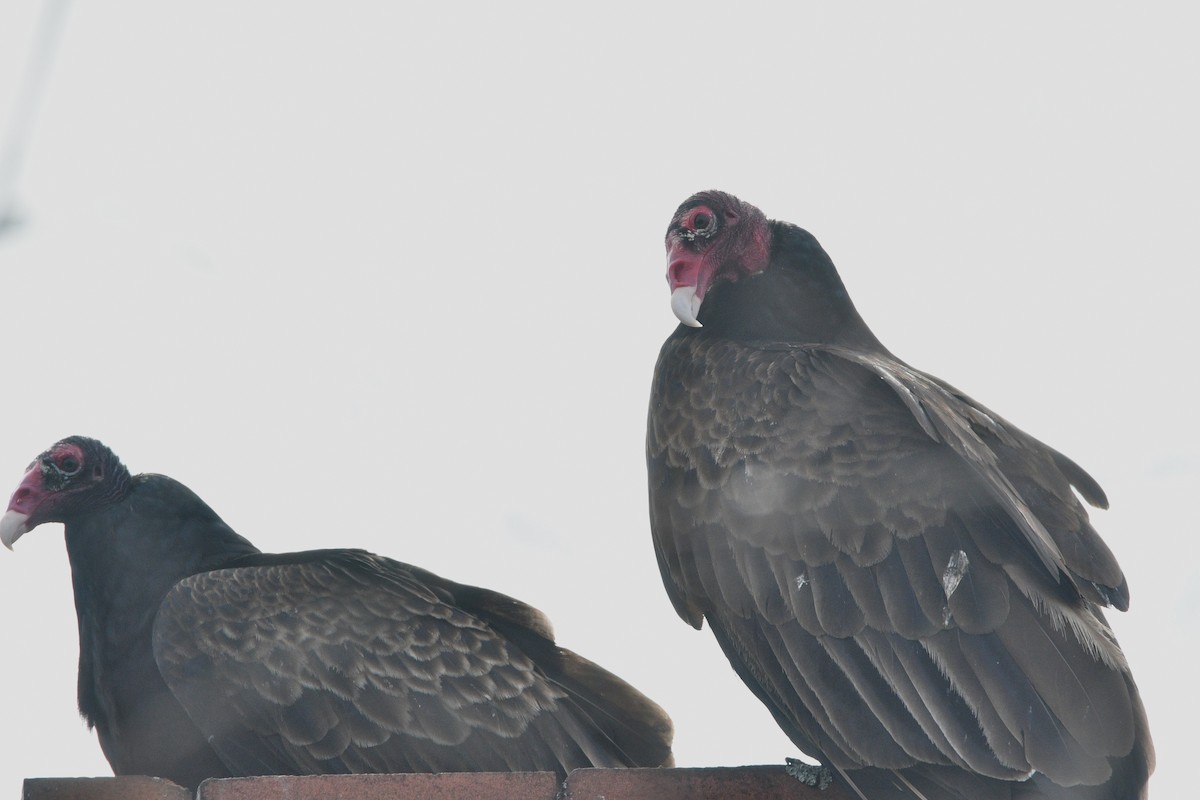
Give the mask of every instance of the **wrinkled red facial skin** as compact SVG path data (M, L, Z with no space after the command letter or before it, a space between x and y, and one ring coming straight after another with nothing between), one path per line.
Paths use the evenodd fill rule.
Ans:
M63 444L55 447L41 456L30 465L21 483L10 499L8 510L26 514L29 518L27 524L31 527L42 521L48 509L43 507L46 500L56 489L47 485L47 477L58 478L63 464L71 459L78 465L83 465L84 453L78 446L71 444Z
M21 513L31 516L48 494L45 488L40 462L34 462L25 475L21 483L12 496L7 510Z
M684 214L677 226L672 226L672 235L668 235L668 263L667 278L671 292L682 286L695 286L697 297L702 299L713 277L714 268L705 269L708 263L704 256L708 248L698 249L696 245L697 241L704 241L697 232L697 220L711 219L715 216L710 208L702 205L691 209Z
M702 278L701 274L704 261L700 254L684 251L678 246L673 246L668 249L668 265L667 278L671 292L682 286L697 286L697 295L702 298L707 288L709 273L704 276L703 287L701 284Z
M683 286L695 287L696 298L702 299L717 279L735 281L744 275L754 274L765 268L769 257L769 230L765 218L759 210L723 193L703 193L695 198L711 198L714 202L685 205L672 221L666 239L668 261L667 278L671 291Z

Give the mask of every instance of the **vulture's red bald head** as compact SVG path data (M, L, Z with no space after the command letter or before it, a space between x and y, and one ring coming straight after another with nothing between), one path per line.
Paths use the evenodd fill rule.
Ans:
M667 277L672 293L672 309L681 322L692 327L701 327L697 317L705 296L713 286L759 272L766 268L770 251L770 227L764 214L757 208L725 192L707 191L695 194L682 204L672 218L665 239L668 263Z
M96 504L113 500L128 480L128 472L113 452L97 440L73 435L56 443L37 457L30 465L21 483L11 497L7 511L0 520L0 543L9 548L20 536L44 522L64 522L73 514Z

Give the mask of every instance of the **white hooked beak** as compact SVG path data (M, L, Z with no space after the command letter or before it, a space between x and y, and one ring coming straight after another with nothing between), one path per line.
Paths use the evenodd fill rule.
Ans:
M27 526L28 515L14 510L10 510L0 518L0 540L6 548L12 550L12 545L24 534L30 530Z
M697 286L681 285L674 289L671 296L671 309L680 322L687 326L697 328L702 327L701 323L696 319L703 299L697 296Z

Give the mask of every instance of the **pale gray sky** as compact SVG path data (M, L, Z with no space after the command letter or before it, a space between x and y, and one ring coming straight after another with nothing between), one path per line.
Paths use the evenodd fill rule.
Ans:
M1084 465L1106 488L1114 509L1094 515L1133 587L1131 612L1111 615L1147 705L1159 755L1154 794L1180 797L1190 790L1200 598L1200 543L1192 510L1200 472L1195 373L1200 66L1196 10L1182 4L789 4L476 4L109 2L72 6L19 184L22 226L0 239L0 290L7 383L0 427L0 492L7 498L35 454L69 433L101 437L136 471L161 471L185 482L266 551L355 545L518 596L550 614L562 642L617 672L664 705L676 721L680 765L779 763L795 750L736 677L712 640L676 619L662 588L649 539L642 446L649 379L660 343L673 328L661 238L672 210L693 191L718 187L811 230L831 253L867 321L897 355L948 380ZM16 796L22 776L110 774L98 746L75 712L76 626L60 526L46 525L0 556L7 656L0 660L0 796ZM0 116L11 110L40 4L13 0L0 5Z

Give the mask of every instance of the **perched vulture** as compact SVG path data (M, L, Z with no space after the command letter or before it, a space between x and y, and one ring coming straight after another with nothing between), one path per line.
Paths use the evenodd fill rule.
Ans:
M267 555L235 532L193 492L168 476L130 473L110 449L90 438L70 437L55 444L32 463L0 523L0 538L6 546L42 522L64 522L80 633L78 704L116 774L150 774L193 787L207 777L277 774L476 771L557 771L590 766L619 767L671 765L672 722L658 706L609 671L555 644L549 621L540 611L496 592L455 583L423 570L360 550L341 549Z
M722 192L703 192L688 199L676 212L665 235L671 305L681 324L661 349L653 380L646 440L653 542L667 592L679 616L698 629L706 619L732 666L796 745L815 759L836 776L864 798L1125 800L1144 797L1154 758L1146 717L1126 660L1101 609L1129 607L1129 587L1112 553L1094 531L1072 488L1091 505L1106 507L1104 491L1078 465L936 377L917 371L890 353L860 318L828 256L809 233Z

